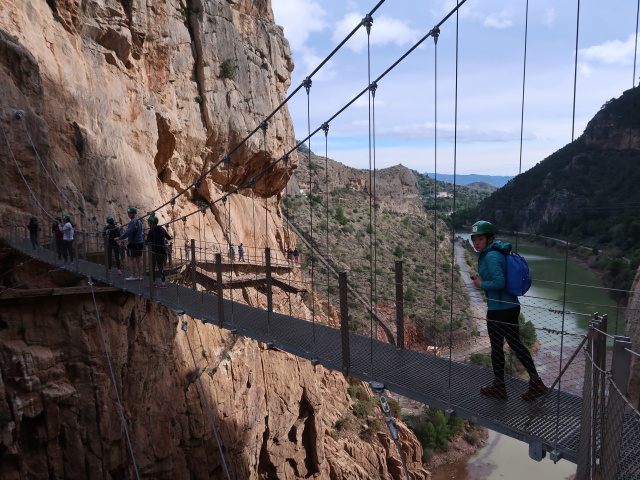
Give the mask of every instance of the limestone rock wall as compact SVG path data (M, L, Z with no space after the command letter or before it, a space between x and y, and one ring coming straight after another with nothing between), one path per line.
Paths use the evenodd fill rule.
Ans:
M281 28L274 24L269 2L240 1L231 3L224 1L135 0L45 1L1 0L0 5L0 63L2 123L16 159L37 198L50 214L70 213L78 229L94 228L94 218L102 224L108 214L126 223L126 207L133 204L145 212L155 209L189 187L198 177L220 163L198 186L190 188L175 204L156 210L161 222L187 215L251 179L293 146L293 130L286 106L273 116L266 126L231 153L229 162L219 162L285 98L293 63ZM190 216L179 234L188 239L204 233L209 240L235 243L249 237L261 246L279 246L281 222L276 200L296 164L295 153L287 163L282 162L254 180L254 188L245 188L204 215ZM6 148L0 156L10 189L0 189L0 216L33 213L43 217L22 181ZM24 110L24 121L15 120L13 111ZM249 224L249 212L264 210ZM219 213L222 209L232 224Z

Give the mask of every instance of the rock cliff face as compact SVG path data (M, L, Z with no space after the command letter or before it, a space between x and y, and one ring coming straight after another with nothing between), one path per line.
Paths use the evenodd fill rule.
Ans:
M93 230L108 214L123 222L128 204L148 212L188 189L174 204L155 210L162 222L186 215L250 179L294 145L293 129L286 107L272 117L266 128L240 145L196 187L191 185L261 122L285 96L293 64L281 28L274 24L269 0L45 0L0 0L0 123L2 127L0 211L3 226L22 225L30 212L39 216L44 229L47 223L35 200L50 214L71 213L76 230ZM96 302L86 293L0 302L0 478L134 478L134 472L101 334L105 340L141 478L226 478L192 360L192 349L232 479L319 479L404 478L393 440L383 430L366 439L335 434L334 422L349 415L352 404L344 377L211 326L189 321L186 335L180 328L175 313L125 293L97 293ZM178 241L194 238L221 243L243 241L280 251L288 234L281 222L278 200L297 162L296 154L255 180L255 188L243 190L172 231ZM69 287L87 282L65 273L46 274L50 268L3 251L3 288L27 282L24 288ZM400 425L400 440L414 479L428 478L420 463L422 449L413 435ZM260 307L265 301L261 292L246 290L244 300ZM305 319L309 314L300 297L293 300L293 313ZM273 305L289 305L285 298L276 298Z

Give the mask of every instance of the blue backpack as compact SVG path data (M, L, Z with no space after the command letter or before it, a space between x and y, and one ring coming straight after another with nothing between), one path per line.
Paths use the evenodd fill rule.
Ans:
M522 256L513 251L506 255L506 283L505 290L509 293L516 296L522 296L528 291L532 283L532 279L527 262Z

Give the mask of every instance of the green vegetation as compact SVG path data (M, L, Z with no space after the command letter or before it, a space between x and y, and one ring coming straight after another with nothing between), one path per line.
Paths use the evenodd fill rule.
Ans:
M235 62L231 59L226 59L228 60L223 61L220 67L220 76L229 79L233 79L236 71L238 67Z
M441 410L431 407L425 406L422 412L418 415L403 415L402 419L414 433L423 447L425 454L423 461L428 462L435 451L447 451L450 440L465 431L464 421L459 417L454 416L448 420Z

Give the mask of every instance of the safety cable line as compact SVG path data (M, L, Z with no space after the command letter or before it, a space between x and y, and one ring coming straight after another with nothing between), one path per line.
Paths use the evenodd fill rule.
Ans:
M27 284L37 280L57 271L62 270L62 266L58 268L52 269L38 276L25 281L19 284L5 289L0 291L0 295L1 295L9 291L17 289L19 287ZM28 262L24 262L15 268L17 268L23 265Z
M635 356L640 357L640 353L637 352L633 350L626 348L624 348L624 350Z
M373 322L375 303L373 287L374 269L373 259L374 255L374 238L373 233L375 229L375 224L373 218L372 205L373 199L372 195L373 189L372 164L372 99L375 94L375 89L374 85L371 81L371 58L370 35L373 19L371 16L365 16L362 23L365 25L367 34L367 67L368 97L368 150L369 172L369 219L371 227L369 234L369 262L370 266L369 277L369 286L370 294L369 298L370 340L369 345L370 367L371 381L374 377L373 362Z
M29 258L29 259L23 262L22 262L15 267L7 271L0 274L0 277L3 277L8 274L17 269L34 260L36 259L34 258ZM10 250L12 249L7 249Z
M204 178L235 152L262 127L262 122L267 122L290 101L293 96L297 94L304 85L305 81L312 78L342 47L362 26L362 21L338 44L330 54L326 56L314 70L307 76L305 80L292 91L270 114L265 117L261 123L257 126L247 135L233 148L227 153L213 166L192 183L171 199L153 210L156 211L168 205L184 194L199 181L203 180ZM371 15L387 0L380 0L368 14Z
M277 165L295 151L309 139L323 129L321 125L309 135L295 144L293 148L286 152L278 159L267 166L251 178L247 180L225 195L210 203L204 208L208 208L220 201L224 201L226 197L237 192L242 189L247 187L250 183ZM433 29L415 44L415 45L373 82L377 84L380 80L429 37L433 35ZM323 123L330 123L366 93L370 92L370 84L369 84L333 115ZM463 0L453 10L438 23L438 27L441 25L467 1ZM199 211L197 210L181 218L185 219ZM227 154L223 160L230 160L230 154ZM180 194L169 201L175 201L176 198L183 194ZM185 191L196 183L190 185ZM173 221L167 224L173 223Z
M0 118L0 128L2 131L7 147L17 169L25 185L36 203L43 212L50 220L54 220L54 218L45 208L40 202L31 188L24 175L16 159L14 154L6 132Z
M198 380L202 395L203 401L205 405L211 426L215 438L218 446L218 450L221 457L221 461L227 480L231 479L227 466L224 453L220 439L211 410L207 396L202 382L201 373L196 361L195 357L187 331L187 323L184 318L185 312L178 312L178 316L181 322L181 329L184 331L185 335L193 362L196 376Z
M283 160L283 158L293 152L322 129L321 125L307 137L301 140L280 158L275 161L253 177L254 179L260 176ZM377 83L429 37L432 35L432 31L430 31L373 82ZM197 180L201 180L223 162L230 158L230 155L236 151L241 145L260 128L260 124L246 137L210 169ZM354 97L324 123L330 123L369 90L370 86L368 84L361 92ZM441 25L457 11L467 0L463 0L437 24L437 28ZM170 200L154 210L158 210L173 202L190 188L195 185L195 180L191 185L185 188L182 192L175 196ZM278 108L281 108L290 98L295 93L304 86L304 81L292 94L288 96ZM234 193L240 189L245 187L252 179L248 180L228 194ZM370 16L385 1L381 0L370 13ZM362 24L359 24L345 41L340 44L341 47ZM275 113L275 111L264 119L266 123ZM220 200L220 199L210 203L209 207ZM312 73L316 73L318 68ZM187 216L191 215L196 212L193 212Z
M96 312L96 316L98 323L102 341L110 373L111 379L119 408L122 423L125 433L126 440L130 454L131 454L133 465L137 480L139 480L140 476L138 470L126 421L123 407L119 393L115 375L112 364L107 344L98 306L96 301L92 278L89 275L88 280L88 284L90 287L93 301Z
M311 139L310 132L311 128L310 109L310 90L312 86L312 82L310 78L306 78L304 84L307 96L307 124L309 136L308 139L308 150L307 152L309 176L308 192L309 206L309 233L311 245L314 245L313 232L313 211L313 192L311 154ZM311 305L312 321L312 333L314 353L314 359L315 357L316 340L315 317L315 301L314 280L315 256L312 251L309 253L310 265Z
M528 40L528 27L529 5L529 0L526 0L525 11L525 23L524 40L523 63L522 92L521 108L519 154L519 169L518 174L522 174L523 138L524 118L526 83L527 48ZM515 249L518 250L518 242L519 238L516 231L515 242Z
M86 218L90 222L95 223L96 227L102 225L96 220L92 219L72 203L59 187L49 172L37 150L26 124L24 117L25 117L24 112L18 111L14 114L14 118L20 120L22 124L30 144L35 154L35 155L46 174L53 184L56 189L59 193L69 205L70 207L78 212L80 216Z
M328 157L328 140L329 124L327 123L323 123L322 128L325 134L325 180L326 202L325 206L326 236L326 247L327 261L331 251L330 247L329 222L329 204L330 200L329 191ZM330 319L330 313L329 309L330 301L330 280L331 274L330 269L325 267L327 274L327 315Z
M434 27L431 32L434 42L434 177L433 181L434 197L433 222L434 246L434 261L433 265L434 279L434 293L433 306L437 305L437 292L438 269L438 230L437 228L438 218L437 182L437 112L437 102L438 98L437 83L437 42L439 35L439 27ZM434 328L437 324L438 318L438 310L436 306L433 312L434 320ZM439 345L440 342L436 339Z
M457 131L458 109L458 72L459 66L458 62L459 56L459 13L456 11L455 53L455 69L454 92L454 131L453 154L453 202L451 218L451 278L450 289L451 295L449 305L450 309L449 314L450 318L449 341L448 383L449 399L450 405L452 402L452 370L453 366L452 362L453 356L452 348L453 342L453 301L455 281L456 247L455 223L457 192Z
M577 84L578 57L580 16L580 0L577 0L576 19L575 53L574 58L574 74L573 95L572 118L572 134L571 141L574 142L575 124L576 98ZM566 318L565 312L567 300L567 285L568 273L569 251L569 235L567 230L568 226L565 224L565 234L567 239L565 245L564 285L563 288L561 330L564 331ZM556 413L555 444L556 447L560 440L560 399L559 396L556 402ZM560 341L559 371L562 372L564 342L564 335L562 335ZM562 386L561 377L558 382L558 389L561 390Z

